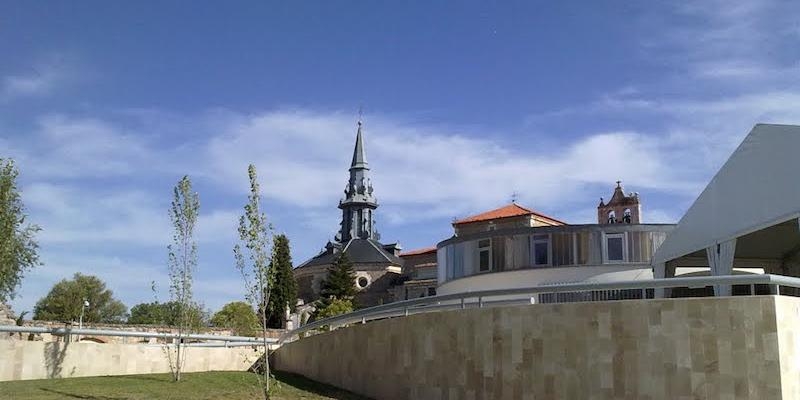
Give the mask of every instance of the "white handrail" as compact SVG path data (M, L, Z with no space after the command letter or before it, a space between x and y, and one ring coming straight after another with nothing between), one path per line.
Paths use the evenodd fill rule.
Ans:
M118 330L75 328L57 327L40 327L10 326L0 325L0 332L21 333L46 333L58 336L77 335L92 336L133 337L152 338L177 339L179 334L175 333L135 331ZM263 338L255 337L214 335L202 334L184 334L180 336L185 340L204 340L230 342L253 342L254 344L263 343ZM277 343L277 339L273 338L268 338L266 343Z

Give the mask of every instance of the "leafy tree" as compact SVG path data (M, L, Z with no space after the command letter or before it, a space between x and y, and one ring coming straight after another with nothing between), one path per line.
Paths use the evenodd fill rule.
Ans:
M257 179L257 174L255 166L251 164L248 168L248 174L250 185L250 193L248 197L248 202L244 207L244 213L240 218L238 231L241 244L236 244L233 250L237 268L243 276L246 288L246 298L254 308L265 309L268 303L272 286L272 277L270 273L271 259L270 247L272 236L272 226L268 222L265 214L260 209L260 189ZM267 313L262 311L260 315L259 327L264 338L263 375L257 375L265 400L269 400L269 375L268 346L266 334L267 326Z
M319 309L315 315L317 320L344 314L349 313L354 311L354 307L352 301L347 299L333 299L323 308Z
M168 269L170 280L170 299L178 305L178 319L173 326L177 326L178 336L174 364L172 358L172 351L167 352L175 381L180 381L182 368L185 361L182 357L182 336L190 326L191 321L189 311L192 304L192 276L197 264L197 246L194 240L194 232L199 210L199 195L193 191L191 182L188 176L184 176L174 188L170 214L170 218L174 228L173 241L168 247Z
M162 303L157 302L147 303L141 303L134 306L130 309L130 316L127 321L128 324L161 325L176 326L180 318L181 308L180 304L174 301ZM186 311L188 321L187 326L190 330L196 331L206 324L206 314L202 306L196 303L191 303Z
M16 181L19 174L13 160L0 158L0 302L4 302L9 299L14 297L15 291L21 280L25 271L41 264L37 255L38 245L35 239L35 235L40 229L37 225L25 223L26 215Z
M258 318L252 307L248 303L241 301L228 303L219 311L212 316L211 322L214 326L228 328L232 329L236 335L248 336L252 336L258 328L259 323Z
M71 280L63 280L55 284L48 294L37 302L34 309L34 319L39 320L66 321L77 321L80 317L83 306L84 300L89 301L89 306L85 308L83 322L120 323L125 319L127 310L124 304L113 297L113 292L107 288L104 282L97 277L76 273Z
M272 276L272 286L267 309L267 314L268 318L267 325L273 328L284 328L285 321L284 314L287 307L289 308L290 312L294 312L297 300L297 285L292 270L292 263L290 251L289 239L283 234L275 235L273 246L273 255L269 269Z
M130 310L130 315L127 322L129 324L166 325L166 316L164 304L157 302L153 302L151 303L141 303L133 306Z

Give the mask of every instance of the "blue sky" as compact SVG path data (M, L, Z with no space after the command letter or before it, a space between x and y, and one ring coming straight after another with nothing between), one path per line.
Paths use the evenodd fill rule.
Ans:
M278 231L289 234L296 265L317 252L338 229L337 201L346 182L359 106L364 110L366 149L379 202L378 225L385 242L398 241L407 249L432 245L451 235L450 220L503 205L517 191L520 203L573 223L593 222L598 197L610 195L616 179L643 197L646 222L675 222L751 127L757 122L800 123L798 6L790 2L752 1L734 5L721 1L658 5L623 2L511 2L503 5L484 2L236 2L230 4L191 2L0 2L0 97L0 157L14 157L20 165L23 197L32 220L39 224L42 266L28 274L12 304L16 311L28 310L57 281L79 271L99 275L128 306L154 299L149 282L156 280L161 301L167 298L166 246L171 235L167 213L172 187L185 173L192 177L201 199L196 297L212 310L243 297L242 283L232 264L236 222L247 196L246 165L258 165L268 213Z

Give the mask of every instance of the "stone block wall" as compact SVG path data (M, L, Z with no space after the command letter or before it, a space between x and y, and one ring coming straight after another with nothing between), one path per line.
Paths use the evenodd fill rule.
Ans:
M795 398L800 394L800 338L800 298L769 296L693 298L559 304L549 304L430 313L360 324L305 338L283 346L275 352L276 369L295 373L377 399L766 399Z
M96 376L160 373L166 373L170 371L164 347L156 345L140 345L81 343L17 341L0 341L0 381ZM240 371L249 369L263 352L258 352L250 347L222 348L211 348L193 347L186 350L186 361L183 371L188 372L217 371Z

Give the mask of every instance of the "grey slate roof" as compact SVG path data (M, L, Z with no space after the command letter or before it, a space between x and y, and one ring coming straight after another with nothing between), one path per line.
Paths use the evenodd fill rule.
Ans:
M330 242L322 252L297 267L299 268L322 265L328 265L332 264L336 256L342 247L344 247L344 252L353 264L366 263L389 263L399 266L403 266L403 260L384 249L383 245L375 240L355 238L347 242L344 246L340 243Z

